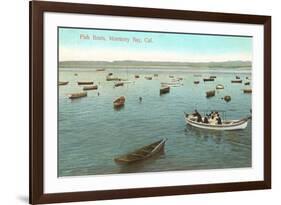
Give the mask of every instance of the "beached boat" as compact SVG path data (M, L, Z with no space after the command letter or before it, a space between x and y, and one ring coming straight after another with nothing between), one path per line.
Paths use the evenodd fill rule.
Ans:
M160 95L167 93L171 92L170 91L170 87L168 86L164 86L160 88Z
M85 97L87 96L87 92L81 92L79 93L73 93L68 95L68 98L71 99L75 99Z
M231 83L242 83L242 80L231 80Z
M252 89L251 88L247 88L242 90L244 91L242 92L247 93L252 93Z
M250 82L245 82L244 85L250 85Z
M201 82L199 81L194 81L194 84L199 84Z
M103 68L100 68L96 69L96 71L105 71L107 69Z
M214 78L204 78L203 81L205 82L210 81L214 81Z
M106 81L116 81L121 80L117 77L107 76L106 79Z
M80 85L91 85L95 83L92 81L78 81L77 84Z
M98 89L98 86L97 85L94 85L90 86L85 86L84 85L83 90L94 90Z
M152 80L152 77L148 76L146 76L145 79L150 80Z
M67 81L59 81L59 85L66 85L70 82Z
M115 158L114 161L119 164L128 164L141 161L149 158L156 155L157 153L161 153L164 149L165 143L167 140L168 139L162 139L146 146L140 148L135 151L132 152L122 156Z
M216 87L216 89L224 89L224 86L222 84L218 84Z
M140 76L139 75L135 75L135 78L140 78Z
M222 124L214 124L199 122L197 122L196 118L192 117L193 116L189 114L185 114L185 119L186 123L194 127L201 128L201 129L218 130L237 130L244 129L247 127L248 121L250 118L251 117L247 117L237 120L222 120Z
M122 96L113 101L114 108L115 106L116 108L124 106L125 102L125 98L126 97Z
M124 84L124 82L117 82L113 85L116 87L123 86Z
M211 90L213 91L208 91L206 92L206 96L207 98L215 96L215 90Z

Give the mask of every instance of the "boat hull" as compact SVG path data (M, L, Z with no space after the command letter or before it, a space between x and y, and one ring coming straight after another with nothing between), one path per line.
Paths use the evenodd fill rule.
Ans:
M185 119L186 123L194 127L201 128L201 129L216 130L238 130L245 129L247 127L248 121L249 118L242 119L240 120L235 120L229 121L227 122L232 122L232 123L219 125L215 125L203 123L193 121L189 119L187 118L189 117L185 117Z

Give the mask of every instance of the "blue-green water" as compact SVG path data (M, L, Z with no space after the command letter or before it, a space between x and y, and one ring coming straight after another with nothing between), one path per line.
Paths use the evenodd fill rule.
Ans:
M78 69L74 70L68 69L60 69L59 76L60 81L69 81L68 85L59 87L59 113L58 117L59 127L58 149L59 155L58 176L72 176L142 172L208 169L251 167L251 121L246 129L234 131L211 131L190 127L184 121L184 112L190 112L195 109L202 110L226 110L226 119L237 119L250 115L251 103L251 94L244 94L241 89L246 88L244 84L233 84L229 82L238 74L244 82L247 75L251 79L251 73L214 72L210 73L202 72L202 77L195 77L193 72L176 71L160 69L156 70L142 69L108 69L104 72ZM117 165L113 159L118 156L129 152L158 140L164 137L168 138L165 147L165 153L148 160L126 166ZM74 100L70 100L65 96L69 93L82 91L82 86L77 86L77 81L90 80L99 86L98 90L88 91L88 97ZM172 87L170 93L159 96L160 82L168 82L172 80L168 76L183 77L183 87ZM105 76L111 71L117 76L134 82L114 89L114 81L105 81ZM113 100L122 95L126 97L125 107L118 111L113 108ZM226 89L217 91L215 97L205 98L205 92L214 89L217 84L223 84ZM201 78L216 74L217 78L214 82L203 82ZM233 99L227 103L220 98L229 94ZM159 77L153 77L153 80L146 80L143 76L153 76L154 73L158 73ZM193 84L193 80L201 80L199 85ZM140 74L139 80L134 78L134 74ZM143 102L138 102L141 95ZM75 72L79 76L74 76Z

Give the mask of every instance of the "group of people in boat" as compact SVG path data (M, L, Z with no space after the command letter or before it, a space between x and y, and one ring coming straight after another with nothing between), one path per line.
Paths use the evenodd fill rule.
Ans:
M212 111L211 113L207 114L203 117L202 118L201 114L196 110L191 114L192 118L198 122L209 124L216 125L216 124L220 125L222 124L222 120L218 112L216 112Z

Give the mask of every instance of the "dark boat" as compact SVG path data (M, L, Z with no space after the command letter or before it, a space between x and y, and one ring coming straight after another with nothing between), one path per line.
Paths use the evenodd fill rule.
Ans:
M244 85L250 85L250 82L245 82Z
M145 79L150 80L152 80L152 77L146 76Z
M67 81L59 81L59 85L66 85L70 82Z
M135 78L139 78L140 76L139 75L135 75Z
M209 81L214 81L214 78L204 78L203 80L204 82Z
M213 91L208 91L206 92L206 96L207 98L215 96L215 90L211 90Z
M94 86L85 86L84 85L83 90L94 90L98 89L98 86L96 85L92 85Z
M242 80L231 80L231 83L242 83Z
M163 151L164 149L165 143L167 140L168 139L164 139L160 140L151 144L138 149L135 151L122 156L118 157L114 159L115 162L121 164L128 164L144 160L149 158Z
M91 81L78 81L78 83L77 81L78 85L91 85L95 82Z
M250 88L246 89L243 89L243 92L246 93L252 93L252 89Z
M82 92L78 93L73 93L68 95L68 98L71 99L75 99L83 97L86 97L87 96L87 92Z
M194 84L199 84L201 82L199 81L194 81Z
M217 78L215 77L217 76L211 76L208 78L213 79Z
M231 96L224 96L224 98L223 99L227 102L231 101Z
M114 86L117 87L125 85L124 84L124 82L116 82Z
M240 77L238 76L236 76L236 79L240 79Z
M108 73L108 76L112 76L114 74L112 73Z
M117 77L107 76L106 79L108 81L116 81L121 80Z
M118 98L113 102L114 107L117 108L124 106L125 102L125 98L126 97L122 96Z
M160 90L160 95L167 93L171 92L170 91L170 87L168 86L164 86L166 87L161 87Z

